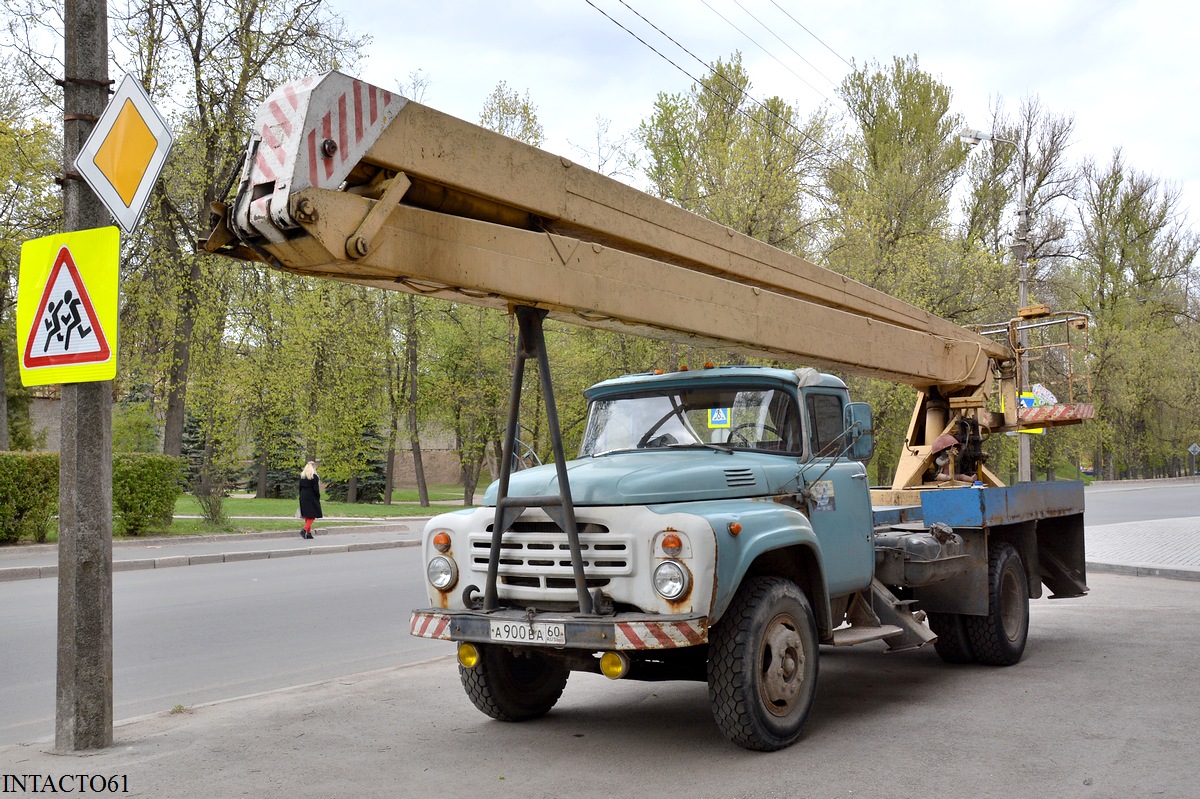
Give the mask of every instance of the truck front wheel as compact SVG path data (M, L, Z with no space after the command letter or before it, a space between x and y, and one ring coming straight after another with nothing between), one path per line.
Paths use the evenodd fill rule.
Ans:
M1005 666L1014 665L1021 659L1026 644L1029 625L1029 597L1028 582L1020 555L1009 542L996 542L989 545L988 596L988 613L984 616L965 616L964 621L971 649L979 663L988 665Z
M742 585L724 616L711 632L708 671L709 701L717 724L726 738L747 749L773 751L792 745L800 735L815 697L818 669L818 645L815 622L809 601L794 583L780 578L751 578Z
M569 668L537 652L517 654L501 646L478 644L479 662L472 668L459 667L461 681L468 696L478 709L494 719L511 722L525 721L543 716L556 704L563 691L569 676Z

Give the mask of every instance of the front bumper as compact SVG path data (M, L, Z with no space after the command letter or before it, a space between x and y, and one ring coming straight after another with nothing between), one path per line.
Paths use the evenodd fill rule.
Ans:
M535 642L498 641L491 636L492 622L519 623L533 625L548 624L563 625L566 642L552 645L557 648L601 651L648 650L682 648L706 644L708 640L708 620L706 616L689 615L673 616L633 613L625 613L601 617L595 617L564 613L529 613L518 610L498 610L490 613L466 610L448 611L430 608L413 611L410 621L410 632L413 636L435 639L481 643L500 643L517 646L546 646Z

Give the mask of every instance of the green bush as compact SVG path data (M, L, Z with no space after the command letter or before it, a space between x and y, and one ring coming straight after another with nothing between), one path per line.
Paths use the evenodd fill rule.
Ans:
M12 543L23 537L29 537L40 544L46 540L51 520L58 511L59 469L58 453L1 451L0 456L0 543Z
M144 453L114 453L112 465L112 484L114 527L129 536L139 535L150 529L166 529L171 525L175 502L182 492L181 483L184 467L183 459L164 455Z

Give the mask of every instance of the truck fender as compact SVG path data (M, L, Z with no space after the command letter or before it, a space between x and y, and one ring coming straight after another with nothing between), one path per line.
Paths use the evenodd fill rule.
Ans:
M815 616L820 638L825 639L832 629L830 607L826 587L820 543L806 517L795 509L780 505L765 505L748 513L737 514L736 521L743 526L737 537L728 535L724 530L718 530L718 587L710 616L710 623L716 623L728 608L739 586L749 576L778 576L794 582L808 597Z

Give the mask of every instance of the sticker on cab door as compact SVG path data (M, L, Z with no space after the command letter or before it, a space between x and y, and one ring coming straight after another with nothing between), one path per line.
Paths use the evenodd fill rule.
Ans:
M833 481L823 480L813 483L808 489L812 498L813 506L813 510L820 512L836 510L835 494Z

